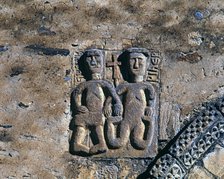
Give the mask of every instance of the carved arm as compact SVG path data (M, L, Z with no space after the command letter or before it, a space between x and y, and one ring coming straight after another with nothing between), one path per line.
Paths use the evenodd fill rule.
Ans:
M106 87L107 88L109 92L112 97L113 100L115 101L114 110L115 115L118 116L122 115L123 111L123 107L120 99L115 90L114 86L108 82L107 81L103 81L103 87ZM110 103L110 99L106 101L106 104L107 106L109 101Z
M150 116L152 114L153 110L152 108L155 97L155 91L152 85L150 84L145 84L145 94L146 98L147 106L145 109L145 114L146 116Z
M86 88L86 84L84 83L82 83L78 85L73 92L73 96L75 104L76 109L79 113L83 113L88 112L88 111L87 107L83 106L82 106L81 102L82 94L85 88Z

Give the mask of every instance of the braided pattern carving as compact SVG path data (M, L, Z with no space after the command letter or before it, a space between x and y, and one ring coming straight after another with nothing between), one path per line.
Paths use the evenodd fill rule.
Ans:
M168 145L164 150L165 151L163 156L158 158L154 165L149 169L150 178L183 178L187 173L189 169L193 167L195 163L203 157L209 149L219 141L224 135L224 116L223 118L224 110L224 97L213 102L204 104L203 106L196 114L192 115L191 120L192 122L180 132L173 143Z

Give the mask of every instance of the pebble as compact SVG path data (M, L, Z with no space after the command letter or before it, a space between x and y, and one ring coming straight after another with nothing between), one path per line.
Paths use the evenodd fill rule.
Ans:
M204 17L203 13L199 11L196 11L194 15L194 17L198 20L202 20Z

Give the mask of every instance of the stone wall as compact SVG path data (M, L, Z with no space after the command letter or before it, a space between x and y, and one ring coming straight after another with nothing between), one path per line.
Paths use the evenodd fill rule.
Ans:
M71 120L70 101L71 93L75 86L74 73L74 58L89 48L98 48L110 51L121 51L130 47L140 47L158 50L162 53L160 105L160 126L164 126L160 133L159 151L166 153L167 145L174 136L181 136L196 111L201 110L201 105L205 102L212 103L224 95L223 79L224 73L224 61L223 56L224 48L223 37L224 4L222 0L189 1L185 0L162 0L158 1L144 0L113 0L84 0L0 0L0 84L1 88L0 95L0 112L1 116L0 125L0 178L135 178L147 170L154 158L120 158L116 159L106 158L92 158L76 156L69 153L69 143L72 133L69 126ZM221 134L219 141L211 145L209 149L187 170L186 178L220 178L224 177L223 163L223 142Z

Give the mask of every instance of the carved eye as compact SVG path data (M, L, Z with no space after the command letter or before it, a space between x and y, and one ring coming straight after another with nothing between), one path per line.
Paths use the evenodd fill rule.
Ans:
M140 62L144 61L142 60L144 59L139 57L138 59Z
M96 59L97 64L101 64L101 59L99 58Z
M139 65L140 63L142 65L144 62L142 58L138 58Z
M86 57L86 61L91 61L91 56L87 56L89 57Z

